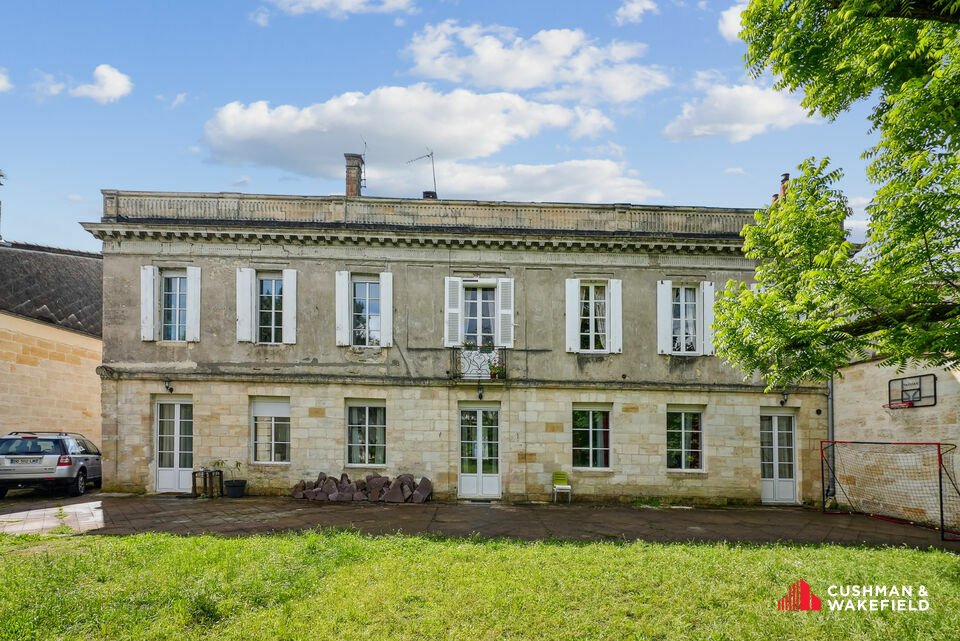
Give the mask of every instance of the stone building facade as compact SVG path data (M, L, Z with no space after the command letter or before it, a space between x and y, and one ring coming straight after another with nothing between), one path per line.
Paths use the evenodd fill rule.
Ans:
M438 497L517 500L549 499L553 471L569 471L575 498L690 497L709 502L798 502L820 498L818 440L825 437L825 398L821 387L795 388L786 395L764 393L760 379L748 380L713 356L710 332L713 293L730 279L751 280L753 266L741 253L740 229L752 219L752 211L711 208L489 202L405 199L104 191L103 219L84 227L104 243L103 437L107 488L151 492L184 491L190 471L218 459L241 462L252 493L278 493L321 472L428 476Z
M0 417L0 433L35 430L79 432L100 444L100 397L101 381L95 370L102 361L101 326L101 255L25 244L0 241Z

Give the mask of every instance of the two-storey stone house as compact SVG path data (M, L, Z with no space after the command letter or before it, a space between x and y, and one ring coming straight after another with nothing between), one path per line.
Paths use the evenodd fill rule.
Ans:
M759 377L749 382L712 354L712 298L728 279L751 280L753 266L741 253L740 229L752 220L752 211L711 208L370 198L360 196L359 156L348 155L347 196L309 197L205 193L163 193L105 190L103 219L84 227L104 243L103 442L106 484L115 489L155 492L189 491L190 471L217 459L240 460L254 493L280 492L318 473L409 473L434 480L437 496L484 499L547 499L554 470L569 471L576 497L666 496L791 503L819 498L819 439L825 437L825 398L820 388L796 388L787 395L765 394Z

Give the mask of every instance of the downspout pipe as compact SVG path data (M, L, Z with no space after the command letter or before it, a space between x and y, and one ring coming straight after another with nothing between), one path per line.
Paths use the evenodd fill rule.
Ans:
M832 374L827 382L827 440L835 440L834 409L834 378ZM835 477L832 471L829 475L827 490L827 496L831 497L835 496ZM834 448L831 447L827 453L828 464L830 470L834 470Z

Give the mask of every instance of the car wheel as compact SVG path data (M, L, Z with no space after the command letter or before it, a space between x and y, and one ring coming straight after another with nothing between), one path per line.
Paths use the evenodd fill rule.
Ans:
M72 496L80 496L85 493L87 480L86 473L84 470L80 470L70 486L69 493Z

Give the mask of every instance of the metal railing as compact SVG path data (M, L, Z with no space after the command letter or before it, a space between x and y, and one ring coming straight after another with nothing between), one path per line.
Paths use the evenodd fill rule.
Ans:
M453 379L482 381L489 380L505 380L507 376L507 350L503 348L477 347L466 346L451 349L451 371Z

